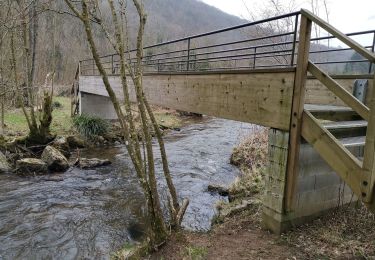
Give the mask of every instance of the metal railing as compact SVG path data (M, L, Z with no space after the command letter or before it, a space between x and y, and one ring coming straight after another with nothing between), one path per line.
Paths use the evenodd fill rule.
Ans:
M298 28L300 12L295 12L287 14L205 33L182 38L144 47L143 67L145 73L152 72L157 73L174 72L178 73L232 70L244 70L282 68L294 68L298 46ZM319 42L335 39L334 35L311 39L312 45L310 56L315 63L324 66L326 70L334 73L346 71L349 63L354 65L348 68L359 67L369 73L373 70L373 64L364 59L347 59L352 53L351 48L331 48ZM120 61L118 53L99 57L108 75L118 75L120 70L119 65ZM93 59L80 60L81 75L100 75ZM372 35L373 39L372 45L364 46L368 49L374 51L375 45L375 30L346 34L352 37L367 35ZM135 50L126 52L128 62L131 66L136 63ZM342 56L347 58L341 59L336 58ZM338 55L340 53L346 55Z

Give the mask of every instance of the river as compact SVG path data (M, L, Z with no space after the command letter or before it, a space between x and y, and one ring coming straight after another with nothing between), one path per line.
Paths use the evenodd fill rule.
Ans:
M12 175L0 175L0 259L108 259L111 253L126 243L142 239L145 227L145 210L143 196L125 149L122 145L117 147L88 149L82 151L82 157L93 157L110 159L113 164L93 170L84 170L73 168L63 174L24 178ZM207 184L230 184L239 173L237 168L229 164L230 155L233 147L240 139L251 131L251 125L227 120L205 117L193 124L187 125L179 131L171 131L165 137L165 144L175 185L180 197L190 199L190 203L183 222L184 227L191 230L205 231L209 229L217 201L226 199L218 195L207 192ZM159 187L161 198L165 198L165 185L162 181ZM161 168L161 159L157 156L156 161L159 173Z

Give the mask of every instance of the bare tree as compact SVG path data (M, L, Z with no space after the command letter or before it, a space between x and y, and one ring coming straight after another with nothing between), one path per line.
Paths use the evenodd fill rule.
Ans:
M38 40L38 15L37 8L39 4L39 0L18 0L14 1L8 1L10 8L10 13L12 18L10 23L11 33L10 47L11 51L11 61L17 98L24 114L30 132L25 140L28 143L46 143L52 139L50 132L50 125L52 121L52 91L44 91L41 105L37 103L37 98L38 88L35 83L35 74ZM20 57L17 56L19 46L22 50ZM40 112L38 107L41 107Z
M101 16L100 6L98 1L83 0L79 1L65 0L68 7L80 20L84 26L87 38L93 58L118 117L126 143L126 147L133 164L146 199L151 230L149 237L152 246L155 247L164 241L168 235L166 222L162 213L161 204L158 192L150 125L156 134L162 159L164 176L167 183L171 201L168 205L171 216L171 224L174 228L179 226L189 201L184 199L182 206L179 205L177 194L170 173L166 154L160 130L143 90L143 42L144 30L147 17L142 3L138 0L130 1L135 7L139 18L136 45L135 63L130 61L129 50L129 38L126 20L126 0L107 0L111 15L111 22L106 24ZM94 24L99 25L119 57L120 74L124 103L124 110L121 109L121 103L113 90L106 71L99 56L97 44L94 38L93 28ZM135 118L131 109L130 94L133 86L142 127L141 140L138 136L135 126Z

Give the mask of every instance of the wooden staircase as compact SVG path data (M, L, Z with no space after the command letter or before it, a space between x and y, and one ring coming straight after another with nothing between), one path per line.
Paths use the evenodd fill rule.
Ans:
M302 9L299 46L294 89L291 124L290 125L290 137L288 161L287 184L285 205L287 211L293 211L298 170L299 146L302 138L312 145L319 154L353 191L355 195L374 211L375 207L374 191L375 171L375 91L373 91L369 107L362 103L330 76L309 60L310 35L313 22L346 44L371 62L375 64L375 54L362 46L310 12ZM345 107L304 104L305 85L308 72L313 76L345 103ZM363 158L357 158L347 148L354 145L363 146L364 152Z

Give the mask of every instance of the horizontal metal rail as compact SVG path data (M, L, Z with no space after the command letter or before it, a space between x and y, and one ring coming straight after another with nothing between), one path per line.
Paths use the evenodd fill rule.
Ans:
M298 35L298 27L300 12L287 14L204 33L143 47L146 51L142 61L146 72L169 72L227 70L267 68L294 67L299 42ZM325 41L337 38L329 34L329 36L311 38L312 46L310 53L310 59L316 64L326 66L335 65L335 70L346 70L366 67L367 72L372 72L373 64L367 60L357 59L349 59L351 48L332 48L319 43ZM118 54L112 54L99 57L109 75L117 75L119 71L120 59ZM93 58L80 61L81 75L99 75ZM372 35L374 40L371 44L363 47L373 52L375 44L375 30L366 31L350 33L345 35L352 37L364 35ZM289 25L284 32L275 32L272 28L272 23L284 23ZM127 62L131 65L136 63L135 50L126 51L128 57ZM235 42L228 40L229 38L236 38ZM343 60L338 59L342 52ZM348 68L347 64L355 64ZM363 65L354 65L366 63Z

